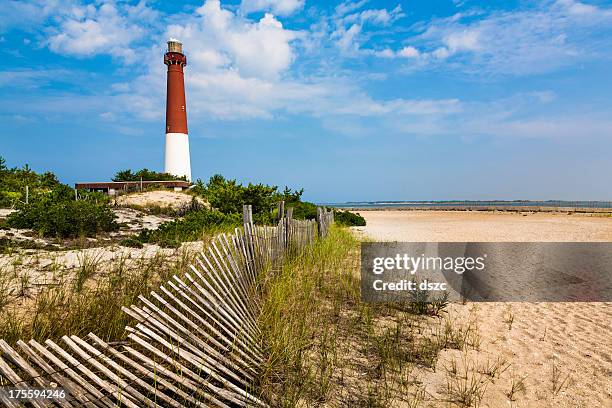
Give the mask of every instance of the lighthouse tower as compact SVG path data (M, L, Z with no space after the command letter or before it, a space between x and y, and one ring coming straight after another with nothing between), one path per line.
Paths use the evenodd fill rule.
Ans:
M174 38L168 41L168 49L164 57L164 64L168 66L167 75L167 95L166 118L165 161L165 172L178 176L186 176L188 180L191 180L191 171L185 95L183 69L186 65L186 57L183 53L182 48L182 43Z

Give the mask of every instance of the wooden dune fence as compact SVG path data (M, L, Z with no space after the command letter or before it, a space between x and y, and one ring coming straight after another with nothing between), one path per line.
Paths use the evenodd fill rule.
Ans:
M125 327L129 337L123 342L107 343L92 333L85 338L65 336L58 342L18 341L14 348L0 339L0 404L9 407L31 406L38 407L174 407L197 406L228 407L267 407L254 387L263 358L257 321L260 306L257 279L263 268L280 265L284 258L303 249L314 242L316 236L326 236L333 219L333 212L319 208L316 221L292 220L292 208L288 208L286 216L281 203L277 227L254 226L250 205L244 208L244 227L235 229L233 234L221 234L199 255L195 264L181 276L175 277L147 296L139 296L139 303L122 309L133 318L133 325ZM30 398L41 393L50 394L50 398ZM27 399L16 400L17 391Z

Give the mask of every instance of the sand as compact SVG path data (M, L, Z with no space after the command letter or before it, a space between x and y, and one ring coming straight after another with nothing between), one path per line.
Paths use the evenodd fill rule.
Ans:
M360 213L367 220L367 226L356 229L372 239L382 241L433 242L588 242L594 241L605 242L612 241L612 217L593 215L554 213L470 212L466 211L364 211Z
M165 190L156 190L150 191L119 196L117 199L117 204L121 206L135 206L144 207L151 206L168 207L176 209L190 205L194 196L181 192L177 192ZM195 199L197 200L202 204L207 204L199 197Z
M455 360L459 366L466 364L471 368L471 375L476 375L487 387L480 406L491 407L612 407L612 303L468 303L449 306L449 316L460 322L474 321L478 328L481 341L478 349L465 351L447 350L442 352L435 371L425 371L420 375L428 396L428 406L445 406L443 390L446 384L447 368ZM399 241L612 241L612 218L559 214L530 214L428 211L362 211L369 225L357 229L360 236L375 240ZM507 364L507 368L496 378L490 378L478 372L478 368L499 359ZM512 400L507 396L513 384L523 379L525 390L517 393Z

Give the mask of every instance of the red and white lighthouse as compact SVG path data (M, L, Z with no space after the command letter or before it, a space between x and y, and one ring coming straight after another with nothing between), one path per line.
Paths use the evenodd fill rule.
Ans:
M168 66L167 75L167 95L166 118L165 163L165 172L171 174L178 176L184 176L191 181L191 171L185 94L183 69L186 65L187 61L182 49L182 43L175 39L171 39L167 42L168 49L164 56L164 64Z

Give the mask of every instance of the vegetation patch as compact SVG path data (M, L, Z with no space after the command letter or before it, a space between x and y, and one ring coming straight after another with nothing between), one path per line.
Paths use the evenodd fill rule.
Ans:
M119 182L120 181L184 181L188 181L186 176L177 176L167 173L153 171L145 168L134 172L130 169L118 171L113 178L113 181Z
M346 228L334 224L329 235L287 262L280 269L270 270L262 275L263 301L260 322L266 359L263 366L259 385L265 398L275 407L313 406L352 407L422 406L426 393L423 385L419 380L419 373L435 371L440 351L449 348L466 348L476 342L475 326L460 327L446 317L447 300L420 298L408 304L368 304L360 302L359 277L359 243Z
M109 264L102 261L99 256L84 252L79 258L79 266L75 275L65 276L66 281L44 287L34 298L34 304L26 310L20 305L10 301L8 293L9 282L5 281L6 276L0 275L0 337L10 344L15 344L17 340L32 338L42 342L48 338L56 341L65 335L86 336L90 331L107 341L118 341L124 339L125 326L130 322L130 317L121 311L121 307L135 304L139 295L146 295L176 274L182 274L194 260L196 254L185 250L179 250L171 254L161 252L150 258L129 259L128 257L121 257Z
M23 203L18 205L18 211L9 215L6 222L9 227L33 230L41 236L46 237L73 238L81 236L93 237L100 232L116 231L119 227L115 220L115 215L108 206L104 198L97 200L95 195L85 197L81 200L75 200L73 190L66 186L61 185L48 193L42 193L33 197L28 204Z
M165 247L176 247L181 242L201 240L204 236L208 236L215 232L230 230L242 224L242 216L238 214L225 214L219 211L205 209L188 213L185 217L164 223L157 230L145 230L140 233L138 237L139 241L145 243L156 243Z
M317 215L317 205L313 203L302 201L303 189L292 190L286 186L282 192L275 186L250 183L246 186L241 184L234 179L227 179L218 174L211 177L206 184L201 179L196 182L192 192L203 197L216 209L225 214L242 214L243 205L252 205L253 211L254 223L271 225L277 220L277 207L279 202L284 201L286 209L293 208L293 218L301 220L306 219L315 219ZM365 226L365 219L358 214L342 210L334 210L336 221L342 225L351 226Z
M137 239L132 237L130 237L124 239L120 241L119 245L124 247L137 248L141 248L143 247L143 243Z
M27 186L30 194L49 191L61 185L56 176L50 172L39 174L35 172L26 165L21 168L7 168L5 159L0 156L0 207L5 208L14 207L20 202L25 201L26 191Z
M358 213L354 213L349 211L339 210L334 210L334 221L342 225L349 226L366 226L366 220Z

